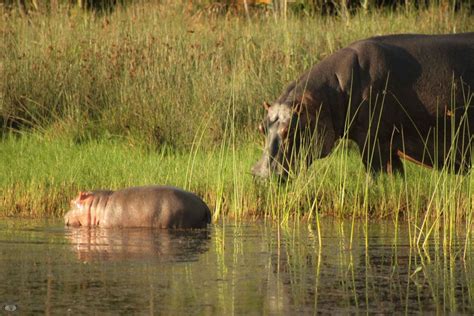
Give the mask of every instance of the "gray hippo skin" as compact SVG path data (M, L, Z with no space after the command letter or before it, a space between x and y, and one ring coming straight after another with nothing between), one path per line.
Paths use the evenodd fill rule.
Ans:
M457 173L465 173L470 169L474 130L474 33L446 35L424 35L406 34L375 37L355 42L325 58L289 85L281 96L271 104L264 103L266 116L259 129L267 136L263 156L252 168L252 174L264 178L274 174L286 179L305 147L304 163L310 164L314 158L322 158L330 153L336 140L344 137L353 140L358 146L367 171L377 174L381 172L404 172L400 157L426 166L440 169L444 167Z
M80 192L77 198L71 201L71 210L65 214L65 225L70 226L82 226L91 227L98 226L107 228L112 227L145 227L168 228L204 228L210 223L211 215L208 206L195 194L174 187L164 186L145 186L141 187L133 187L117 191L101 190L86 192Z

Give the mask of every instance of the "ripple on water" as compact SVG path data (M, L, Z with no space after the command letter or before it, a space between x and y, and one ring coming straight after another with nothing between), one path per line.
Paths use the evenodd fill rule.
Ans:
M177 314L240 314L339 313L373 312L378 313L407 313L434 312L473 313L474 275L472 251L468 251L465 262L460 259L460 246L447 254L439 244L424 251L410 248L406 230L402 223L396 232L393 223L371 224L366 238L363 225L356 226L352 243L348 223L322 222L322 237L320 249L317 232L307 225L286 228L257 223L249 223L242 225L214 225L205 230L175 231L144 229L65 229L60 222L35 222L8 219L0 223L0 303L4 310L14 306L24 313L140 313L147 312Z

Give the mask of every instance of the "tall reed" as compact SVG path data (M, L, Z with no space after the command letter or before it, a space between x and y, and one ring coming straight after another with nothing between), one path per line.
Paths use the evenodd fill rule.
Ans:
M27 18L3 9L0 30L4 39L0 44L0 70L3 78L0 82L0 122L2 129L0 152L0 215L61 216L70 200L79 190L97 188L119 188L125 186L157 183L181 186L200 194L212 206L214 222L227 216L237 219L245 217L269 219L288 224L293 217L318 222L324 216L365 220L367 232L372 219L392 218L397 226L401 219L409 219L410 243L419 245L441 233L445 245L453 243L453 226L462 221L472 222L472 175L454 176L446 171L436 172L406 163L404 177L381 176L375 183L365 172L360 155L351 142L341 141L329 157L314 161L310 168L299 162L292 180L282 184L275 181L260 184L250 176L250 168L261 152L262 140L254 129L263 116L259 103L276 98L285 86L303 71L329 54L355 40L378 34L411 32L440 33L468 31L472 24L472 17L463 11L446 15L442 8L407 12L403 11L357 13L344 19L328 16L319 18L288 15L286 20L264 15L250 17L197 14L186 12L181 5L167 6L145 3L119 8L106 17L63 6L57 14L32 14ZM354 228L341 227L341 231L353 237ZM311 152L302 152L303 161Z

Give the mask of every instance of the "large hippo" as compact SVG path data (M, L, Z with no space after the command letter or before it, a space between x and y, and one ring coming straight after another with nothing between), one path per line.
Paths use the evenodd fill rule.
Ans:
M264 103L266 116L259 129L267 136L263 156L252 168L252 174L265 178L274 173L286 179L297 160L303 158L305 163L311 164L313 158L322 158L330 153L337 139L344 137L356 142L367 170L375 174L382 172L404 172L400 157L431 167L442 168L461 173L470 169L474 130L474 33L445 35L426 35L406 34L375 37L355 42L325 58L289 85L277 100L271 104Z
M199 197L192 193L171 186L144 186L142 187L133 187L117 191L101 190L86 192L80 192L77 198L71 201L71 210L65 214L65 224L69 226L83 226L90 227L94 226L107 227L145 227L168 228L204 228L210 221L211 217L209 208Z

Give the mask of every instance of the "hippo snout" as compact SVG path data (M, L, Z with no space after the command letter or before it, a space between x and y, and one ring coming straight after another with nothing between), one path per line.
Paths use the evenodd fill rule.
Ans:
M69 226L74 227L78 227L82 226L80 221L77 220L73 221L68 218L66 218L65 221L65 225L69 227Z
M264 157L259 161L252 167L251 172L255 177L264 180L269 178L273 175L277 177L279 181L285 181L288 177L288 172L279 164L274 160L272 164L267 157Z
M65 214L64 219L65 226L78 227L82 226L79 215L77 209L72 209Z
M252 167L251 172L254 176L265 179L269 177L271 173L270 171L270 167L268 161L265 160L268 160L263 158L259 161Z

